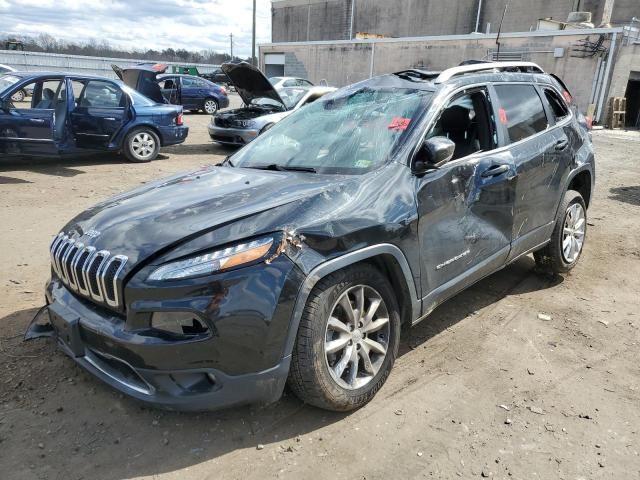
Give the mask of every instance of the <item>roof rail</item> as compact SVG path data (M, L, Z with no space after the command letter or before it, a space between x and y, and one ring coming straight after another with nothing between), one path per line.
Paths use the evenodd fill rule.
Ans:
M433 83L443 83L455 76L474 72L489 71L498 72L508 70L517 70L524 73L545 73L541 67L532 62L489 62L485 63L481 63L461 66L450 68L440 73Z

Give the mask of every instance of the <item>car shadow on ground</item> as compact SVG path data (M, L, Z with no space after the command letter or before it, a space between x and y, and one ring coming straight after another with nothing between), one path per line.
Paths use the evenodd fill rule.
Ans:
M636 206L640 206L640 186L623 186L609 189L611 194L609 198Z
M211 142L212 143L200 144L193 144L172 146L164 148L162 152L174 155L195 155L199 154L208 155L222 155L226 156L234 153L239 149L236 147L227 146Z
M146 407L119 394L86 373L56 349L54 340L48 338L24 343L17 336L37 309L33 308L14 313L0 320L8 337L0 337L0 383L9 386L5 394L0 393L0 403L7 402L5 410L14 412L13 416L4 418L4 437L8 438L8 431L22 429L27 424L34 437L27 433L16 437L21 439L3 447L11 459L11 449L32 449L34 461L30 466L18 465L9 467L31 469L33 474L60 471L73 471L77 477L100 479L121 479L170 472L209 461L242 448L270 449L269 455L283 455L305 447L298 436L313 432L313 443L327 441L325 427L342 420L350 414L326 412L303 404L287 391L279 402L265 407L243 407L208 413L179 413L162 411ZM557 286L562 278L535 274L533 259L524 258L480 282L437 308L428 319L403 334L399 356L408 354L419 345L426 346L431 338L474 314L508 296Z
M100 153L96 154L62 157L38 157L16 156L0 159L0 172L9 172L26 171L46 175L62 177L73 177L86 173L80 167L84 167L107 164L118 164L127 163L124 157L111 153ZM4 183L23 183L17 181ZM3 177L18 180L13 177Z

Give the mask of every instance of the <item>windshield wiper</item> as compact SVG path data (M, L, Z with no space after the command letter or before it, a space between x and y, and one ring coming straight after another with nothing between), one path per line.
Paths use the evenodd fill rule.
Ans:
M311 167L291 166L285 166L277 164L269 164L267 165L261 165L249 166L246 168L251 168L264 170L285 171L293 171L315 173L317 172L315 168Z

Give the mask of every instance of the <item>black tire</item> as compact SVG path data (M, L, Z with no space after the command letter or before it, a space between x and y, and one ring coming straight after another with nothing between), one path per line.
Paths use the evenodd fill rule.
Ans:
M122 150L126 158L130 161L136 163L144 163L155 159L159 153L160 145L160 140L155 131L147 127L139 127L131 131L125 138Z
M306 403L325 409L335 411L350 411L358 408L370 401L385 382L393 366L398 351L400 335L400 314L396 298L391 286L385 277L374 267L368 264L358 264L325 277L316 285L310 294L302 315L293 352L288 384L297 397ZM335 314L334 308L344 293L362 286L379 295L384 303L380 306L386 309L389 321L385 333L388 337L385 356L378 362L379 368L377 373L370 375L367 383L357 388L343 388L329 371L329 361L324 349L328 334L327 326L330 314ZM354 345L359 348L355 353L358 368L365 373L360 346ZM344 370L348 375L351 364Z
M203 104L203 111L208 114L213 115L217 113L219 109L219 105L216 99L212 98L206 98Z
M534 253L534 258L538 267L546 272L557 274L569 272L576 265L580 258L583 250L586 239L587 223L587 211L585 202L579 192L571 190L566 192L559 208L555 226L551 236L550 242L544 247ZM568 221L569 210L573 208L581 208L584 215L583 222L584 233L582 235L582 241L575 257L572 256L566 257L563 247L565 223Z

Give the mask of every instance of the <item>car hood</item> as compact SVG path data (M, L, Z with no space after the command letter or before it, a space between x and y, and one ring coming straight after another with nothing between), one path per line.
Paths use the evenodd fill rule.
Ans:
M122 68L114 64L110 65L118 77L128 86L136 90L147 97L159 103L165 103L165 101L157 81L157 75L163 73L167 70L168 66L164 64L140 64Z
M252 100L262 98L267 98L279 103L286 109L286 105L280 96L268 80L259 69L245 62L237 64L229 63L222 64L221 68L228 77L236 89L238 94L247 106Z
M142 261L218 228L303 199L323 194L335 187L331 176L269 171L242 168L220 167L209 167L199 171L179 175L158 181L112 198L83 212L65 226L63 231L71 237L99 250L104 249L114 254L126 255L129 259L127 266L129 270ZM241 235L245 237L257 234L265 226L251 221L243 223ZM218 243L224 243L235 239L225 238Z

